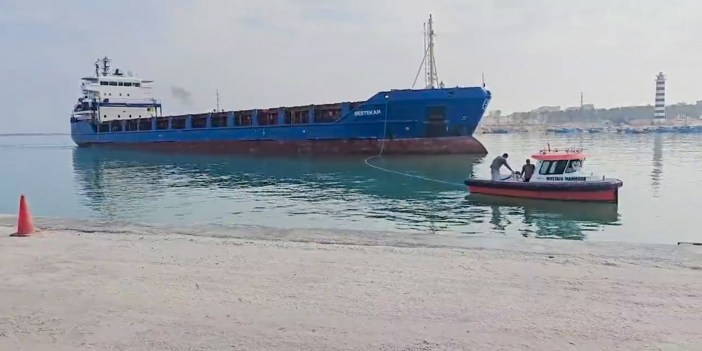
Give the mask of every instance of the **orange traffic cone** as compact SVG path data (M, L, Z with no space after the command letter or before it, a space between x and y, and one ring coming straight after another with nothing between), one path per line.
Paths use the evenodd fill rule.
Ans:
M22 194L20 198L20 202L18 220L18 226L17 233L10 235L17 237L24 237L28 236L33 233L35 229L33 223L32 218L25 199L25 196Z

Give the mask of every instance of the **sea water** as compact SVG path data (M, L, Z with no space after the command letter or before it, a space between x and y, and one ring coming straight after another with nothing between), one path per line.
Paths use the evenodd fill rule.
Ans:
M35 216L42 216L178 226L213 225L222 227L257 226L280 228L359 230L374 232L410 233L416 237L440 235L447 238L467 239L478 236L557 238L578 240L671 243L682 241L702 241L696 218L702 206L702 136L679 134L643 134L635 135L600 133L549 134L539 132L520 134L477 135L491 153L485 157L459 156L425 156L381 157L370 160L372 164L395 172L387 172L366 166L363 156L326 158L313 157L194 156L97 149L76 148L68 136L0 136L0 213L13 214L17 212L19 195L25 193ZM586 170L623 180L619 205L570 203L469 195L462 183L466 177L489 177L489 163L498 154L509 153L508 163L518 171L527 157L548 144L554 147L584 147L588 155L584 165Z

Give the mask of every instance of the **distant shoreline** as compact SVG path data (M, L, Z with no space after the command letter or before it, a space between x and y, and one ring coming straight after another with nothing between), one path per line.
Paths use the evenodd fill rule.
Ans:
M652 132L689 132L692 130L697 133L702 132L702 121L696 120L689 121L681 120L668 120L661 123L650 124L652 122L643 120L625 124L619 124L599 122L580 122L546 123L496 123L495 121L483 120L475 131L475 135L494 134L514 134L534 132L547 133L575 133L579 132L592 133L632 133L636 134Z

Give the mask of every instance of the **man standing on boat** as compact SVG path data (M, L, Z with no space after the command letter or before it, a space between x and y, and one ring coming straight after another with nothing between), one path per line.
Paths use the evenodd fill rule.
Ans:
M535 165L532 164L529 159L526 159L526 164L523 166L522 171L522 175L524 182L529 182L532 176L535 171Z
M496 181L501 180L500 177L500 170L503 165L511 171L509 172L514 172L508 164L506 160L509 154L505 153L501 156L497 156L492 162L491 167L490 165L491 173L491 177L493 181Z

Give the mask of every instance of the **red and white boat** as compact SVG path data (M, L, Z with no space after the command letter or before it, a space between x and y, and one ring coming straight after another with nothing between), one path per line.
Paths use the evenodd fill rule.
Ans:
M563 150L553 149L549 147L533 155L532 158L536 160L534 173L529 182L525 182L520 174L516 172L497 181L477 179L469 179L464 182L470 193L539 199L618 203L618 189L623 186L622 180L609 178L582 171L586 156L581 149L567 149Z

